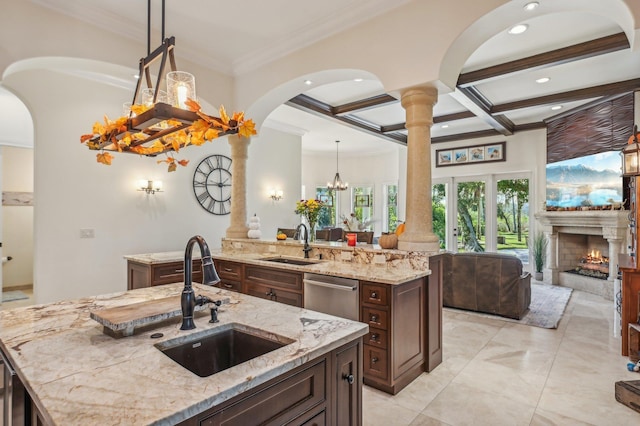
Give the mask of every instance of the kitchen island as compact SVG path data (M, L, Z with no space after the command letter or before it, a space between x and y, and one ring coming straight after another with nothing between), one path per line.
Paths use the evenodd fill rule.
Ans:
M342 242L312 242L308 260L303 258L302 243L296 240L275 241L275 240L226 239L222 240L222 249L212 254L223 288L303 308L308 293L303 282L306 273L358 280L359 286L351 317L369 325L370 329L364 340L364 384L395 395L423 372L430 372L442 362L442 269L438 253L413 252L385 249L369 244L357 244L354 248ZM131 286L154 286L154 276L161 282L162 278L158 271L170 274L182 268L180 251L173 252L126 255ZM144 275L144 282L136 278L136 271L146 269L152 272ZM273 260L291 261L282 263Z
M179 295L183 284L169 284L124 292L29 307L0 312L0 347L24 389L33 406L32 412L46 425L129 424L214 424L220 415L227 416L243 411L251 416L250 424L265 415L301 424L310 419L321 419L320 424L346 424L361 424L361 337L367 333L367 325L360 323L194 283L195 293L228 302L219 307L218 323L210 324L208 312L201 312L195 317L196 330L181 331L179 318L138 332L132 336L117 339L105 334L101 325L90 318L90 312ZM264 337L290 344L207 377L199 377L175 362L154 346L162 342L233 325L255 329ZM308 398L299 392L295 395L277 392L294 386L283 386L288 380L310 393ZM280 404L260 404L275 398ZM288 405L286 399L303 398ZM160 338L150 338L160 332Z

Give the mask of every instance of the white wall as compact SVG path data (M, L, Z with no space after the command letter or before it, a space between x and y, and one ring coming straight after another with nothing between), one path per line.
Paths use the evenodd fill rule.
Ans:
M278 227L294 228L299 222L299 216L294 213L295 202L299 200L301 181L301 137L268 128L262 127L259 137L253 137L249 149L247 165L247 213L249 217L256 213L261 220L262 239L274 239ZM271 188L283 190L283 199L274 202L268 195Z
M3 289L33 284L33 222L34 206L2 206L2 239L4 256L11 256L13 259L2 266L3 282ZM14 192L33 192L34 153L33 149L3 146L0 151L2 160L2 190Z
M399 184L399 165L401 152L407 149L390 141L388 152L374 154L360 153L341 153L339 159L339 170L341 178L349 184L349 188L360 186L374 186L374 228L375 235L379 235L382 229L383 205L383 184ZM326 186L327 182L332 180L336 172L335 153L302 152L302 181L306 188L305 198L315 197L315 187L320 186ZM351 212L350 207L350 190L336 192L341 204L337 215L347 215ZM403 193L405 189L400 188Z

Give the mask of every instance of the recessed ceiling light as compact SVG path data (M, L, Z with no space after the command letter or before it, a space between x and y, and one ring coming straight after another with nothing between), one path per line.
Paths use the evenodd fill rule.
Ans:
M509 34L515 35L524 33L528 28L528 25L526 24L517 24L510 28L508 31Z
M307 85L312 85L313 83L312 81L307 79L307 80L304 81L304 84Z
M546 83L550 81L550 78L548 77L543 77L535 80L537 84L538 83L541 84Z
M552 110L558 110L562 108L562 106L560 105L554 105L556 106L552 106L551 109Z
M449 126L448 124L444 124L440 126L442 127L441 128L445 129L449 127Z
M535 9L539 6L539 2L535 1L531 1L533 2L529 2L524 6L524 10L529 11L531 11Z
M362 82L363 80L363 78L354 78L354 82Z

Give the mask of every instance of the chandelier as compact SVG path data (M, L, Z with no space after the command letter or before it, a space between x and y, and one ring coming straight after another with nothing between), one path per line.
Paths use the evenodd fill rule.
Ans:
M165 38L164 31L165 0L162 0L162 44L151 53L150 48L151 21L150 16L151 0L148 0L147 29L147 56L140 59L138 79L131 104L124 112L124 116L112 120L105 116L103 123L97 122L93 125L92 132L81 136L80 141L86 144L89 149L101 151L97 154L97 162L110 166L113 157L110 152L129 153L153 157L165 153L167 158L156 161L160 163L167 163L169 172L176 170L177 165L186 166L189 160L176 160L174 153L190 145L198 146L224 135L237 134L248 137L256 134L255 125L251 119L245 120L243 112L234 112L230 118L222 105L219 109L219 117L208 115L201 111L195 92L195 78L192 74L177 70L174 54L175 37ZM159 61L157 78L153 86L150 66ZM160 88L164 81L166 85L166 92ZM143 80L147 87L142 90ZM167 67L169 71L164 77Z
M633 131L633 135L629 139L627 144L621 152L623 161L622 174L625 177L640 176L640 143L638 140L638 128L635 124Z
M339 140L336 140L336 173L333 182L327 182L327 189L330 191L342 191L348 189L348 183L341 180L339 172L338 162L339 158L338 153Z

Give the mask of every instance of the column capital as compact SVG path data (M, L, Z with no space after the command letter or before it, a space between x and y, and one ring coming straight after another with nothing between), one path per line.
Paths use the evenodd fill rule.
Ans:
M435 87L415 87L407 89L401 93L401 104L406 112L406 127L419 126L431 126L433 123L433 107L437 101L438 92Z

